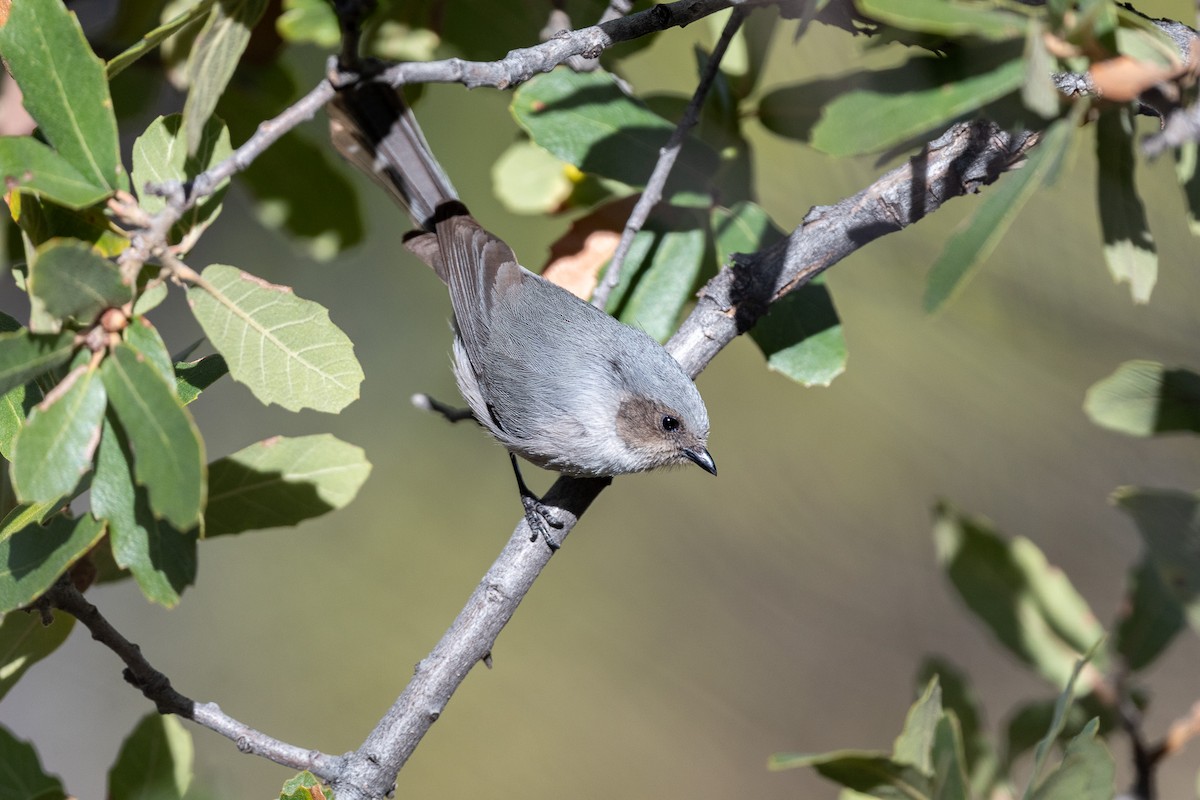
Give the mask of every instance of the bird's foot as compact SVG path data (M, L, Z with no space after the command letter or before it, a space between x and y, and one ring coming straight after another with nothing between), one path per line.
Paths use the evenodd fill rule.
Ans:
M531 530L530 542L536 542L540 535L551 551L557 551L562 544L551 535L551 530L561 530L564 526L552 509L532 494L522 493L521 498L524 509L525 518Z

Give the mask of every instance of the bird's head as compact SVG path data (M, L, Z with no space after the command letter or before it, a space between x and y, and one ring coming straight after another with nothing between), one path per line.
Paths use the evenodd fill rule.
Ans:
M676 382L672 392L657 391L650 393L636 393L625 396L618 408L616 418L616 431L626 449L638 462L639 471L692 462L713 475L717 474L716 466L707 449L709 423L706 408L693 383L681 374L686 384Z

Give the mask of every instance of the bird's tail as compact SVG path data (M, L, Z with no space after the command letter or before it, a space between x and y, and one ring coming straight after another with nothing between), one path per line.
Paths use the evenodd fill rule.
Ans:
M396 89L380 83L368 83L352 86L340 91L328 105L332 143L344 158L375 180L402 206L417 226L425 230L432 230L441 207L448 203L458 204L457 193L432 152L412 113Z

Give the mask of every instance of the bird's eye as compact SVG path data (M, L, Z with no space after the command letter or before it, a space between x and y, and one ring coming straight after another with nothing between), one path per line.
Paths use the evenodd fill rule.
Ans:
M681 423L676 417L669 415L664 415L661 420L662 429L667 432L673 432L680 428Z

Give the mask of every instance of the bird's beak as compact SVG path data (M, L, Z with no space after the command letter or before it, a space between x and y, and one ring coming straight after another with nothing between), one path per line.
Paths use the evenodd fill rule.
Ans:
M717 469L714 461L712 457L706 449L701 447L694 449L689 448L682 450L685 456L707 472L715 476L717 475Z

